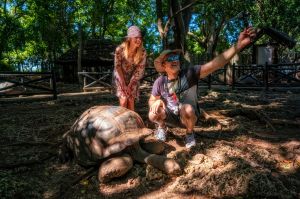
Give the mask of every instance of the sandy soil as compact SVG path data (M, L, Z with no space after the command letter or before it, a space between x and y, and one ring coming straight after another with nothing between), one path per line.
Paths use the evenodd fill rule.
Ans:
M192 150L185 150L184 145L184 129L170 127L164 155L176 159L182 167L184 173L179 176L167 176L151 166L135 163L133 167L125 176L105 184L97 182L97 171L78 166L76 162L60 163L57 157L57 150L61 142L61 137L70 127L78 116L89 107L96 105L117 105L117 98L106 90L96 93L78 93L61 95L56 101L50 100L34 101L26 99L15 101L0 101L0 198L171 198L300 198L300 98L299 91L264 92L260 91L235 91L225 90L201 92L199 98L200 105L211 117L199 121L195 129L197 144ZM136 109L142 117L149 128L155 128L147 119L147 101L149 89L144 88ZM75 91L68 88L68 92Z

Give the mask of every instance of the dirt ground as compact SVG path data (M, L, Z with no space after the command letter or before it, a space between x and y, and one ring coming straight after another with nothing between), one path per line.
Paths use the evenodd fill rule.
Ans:
M105 89L96 93L65 93L76 91L77 87L61 90L64 94L59 96L58 100L50 100L34 101L26 99L15 101L0 101L0 198L151 198L300 198L300 90L268 91L269 92L221 89L212 90L202 89L199 98L199 104L210 116L210 118L201 118L195 129L197 144L193 149L187 151L184 147L184 129L170 127L164 155L176 159L184 171L180 176L167 176L153 167L137 163L125 176L107 183L99 183L97 179L97 171L93 169L82 168L74 162L60 163L57 156L57 151L63 135L83 111L94 105L118 105L117 98ZM142 117L147 127L154 129L154 125L147 120L149 88L143 88L140 101L136 104L136 110Z

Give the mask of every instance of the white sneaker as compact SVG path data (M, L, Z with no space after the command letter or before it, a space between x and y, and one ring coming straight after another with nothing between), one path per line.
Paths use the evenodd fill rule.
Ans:
M155 137L159 140L162 141L166 141L166 130L164 128L158 127L158 128L155 133Z
M194 135L194 133L190 134L187 134L185 138L186 143L185 147L186 145L186 148L190 148L195 146L196 145L196 141Z

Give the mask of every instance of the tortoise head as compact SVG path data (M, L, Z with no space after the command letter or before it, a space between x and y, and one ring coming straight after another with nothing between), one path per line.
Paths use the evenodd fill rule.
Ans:
M148 128L142 128L141 130L141 134L145 136L142 137L145 137L151 135L153 132L153 130Z

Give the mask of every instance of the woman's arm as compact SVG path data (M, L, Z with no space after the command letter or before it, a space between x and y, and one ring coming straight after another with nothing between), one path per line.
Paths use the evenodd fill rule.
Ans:
M120 47L117 47L116 52L115 50L114 65L116 73L116 77L120 84L121 88L121 89L125 91L127 89L125 89L126 87L124 77L123 71L121 66L122 64L122 51Z
M130 87L130 89L134 87L143 76L144 74L146 62L146 52L144 52L143 57L141 61L136 67L135 71L130 80L130 82L128 86L129 89Z

